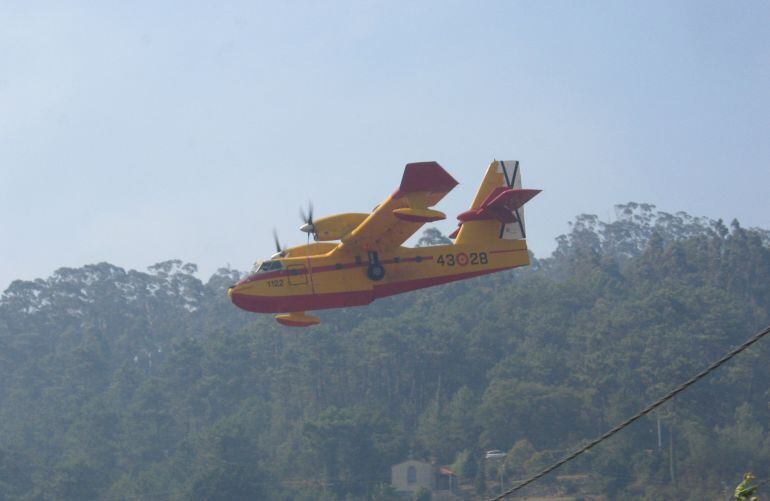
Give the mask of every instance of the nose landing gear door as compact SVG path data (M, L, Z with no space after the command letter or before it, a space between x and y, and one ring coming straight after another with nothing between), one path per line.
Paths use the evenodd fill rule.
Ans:
M295 264L287 266L288 276L288 284L291 286L296 286L307 285L308 281L307 274L307 270L304 264Z

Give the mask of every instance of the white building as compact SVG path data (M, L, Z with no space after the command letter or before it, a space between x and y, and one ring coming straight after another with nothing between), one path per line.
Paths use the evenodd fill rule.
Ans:
M454 474L451 470L441 467L434 467L429 463L416 460L408 460L391 467L391 486L398 492L414 493L421 488L427 489L433 492L441 491L450 492L456 487L456 479Z

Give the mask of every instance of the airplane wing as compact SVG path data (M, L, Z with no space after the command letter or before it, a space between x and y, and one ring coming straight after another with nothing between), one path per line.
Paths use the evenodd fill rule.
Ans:
M429 208L435 205L459 183L436 162L407 163L399 188L374 210L363 222L344 238L336 250L351 249L371 250L380 252L400 246L427 222L445 219L445 214Z

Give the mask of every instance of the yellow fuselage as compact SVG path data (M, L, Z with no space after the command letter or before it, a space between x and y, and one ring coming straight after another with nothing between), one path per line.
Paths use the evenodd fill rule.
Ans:
M485 239L476 243L454 244L415 248L399 247L392 251L382 253L347 250L314 255L296 256L301 247L294 248L291 257L274 259L280 263L281 269L254 273L240 281L228 291L232 301L238 306L249 311L268 313L290 312L363 305L381 297L504 270L530 264L526 244L523 240ZM379 263L385 276L372 278L370 267ZM311 244L310 250L326 244Z

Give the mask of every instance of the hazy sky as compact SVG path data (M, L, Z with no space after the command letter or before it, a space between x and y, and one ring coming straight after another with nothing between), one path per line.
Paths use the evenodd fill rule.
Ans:
M304 243L297 208L312 198L318 215L369 210L398 186L405 162L437 160L461 183L438 207L451 217L438 226L447 233L455 226L454 216L467 209L488 162L494 158L521 160L525 185L545 190L527 206L528 240L537 255L547 255L573 215L588 212L607 218L616 202L652 202L663 210L740 220L746 226L770 227L770 1L557 2L477 1L375 2L0 2L0 291L14 279L45 277L61 266L77 266L102 261L139 269L173 257L199 264L203 278L224 264L245 270L256 259L272 253L271 228L276 227L286 245Z

